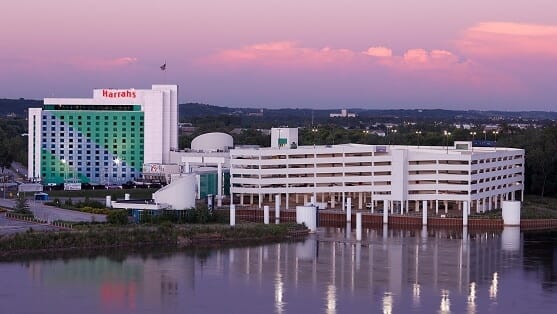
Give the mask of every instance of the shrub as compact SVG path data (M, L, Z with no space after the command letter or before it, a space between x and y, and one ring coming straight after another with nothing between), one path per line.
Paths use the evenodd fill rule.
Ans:
M127 210L113 210L108 213L107 218L107 222L111 224L122 225L124 225L128 223L128 215Z

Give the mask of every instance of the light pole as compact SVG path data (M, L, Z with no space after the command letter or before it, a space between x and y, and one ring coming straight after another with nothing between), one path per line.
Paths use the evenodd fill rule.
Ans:
M488 140L487 139L487 134L486 136L487 132L485 130L483 131L484 137L484 141Z
M445 130L444 132L446 148L446 152L448 155L448 139L451 134L451 133Z
M397 132L396 128L395 130L394 128L392 131L391 129L391 133L393 138L393 144L395 144L394 142L395 136ZM389 138L389 146L391 143L391 138Z
M493 131L495 142L497 142L497 136L499 133L499 131Z
M420 137L422 133L422 131L417 131L415 132L417 136L417 145L419 150L420 147Z
M316 142L315 140L316 134L318 131L318 129L316 128L312 128L311 131L313 135L313 143L315 147Z
M472 146L471 144L472 151L473 151L475 136L477 133L478 132L472 131L474 132L470 132L470 134L472 137Z

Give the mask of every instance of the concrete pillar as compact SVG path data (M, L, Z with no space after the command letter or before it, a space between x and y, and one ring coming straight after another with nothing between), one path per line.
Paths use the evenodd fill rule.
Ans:
M235 226L236 214L235 206L234 204L230 204L230 226Z
M303 201L303 206L307 206L306 205L308 202L308 195L306 194L305 193L303 197L304 203Z
M512 192L511 193L511 201L515 201L515 191L514 191Z
M405 206L406 210L406 213L409 213L409 200L406 200Z
M352 204L352 198L350 197L347 198L346 207L346 220L347 222L351 222Z
M335 208L336 206L335 193L332 193L331 202L331 208Z
M264 207L264 224L269 224L269 207L270 206L266 205Z
M359 192L358 199L358 209L361 210L363 209L363 199L362 199L363 197L362 192Z
M298 205L299 201L299 197L298 193L295 193L295 204Z
M421 203L423 203L422 209L423 207L422 214L422 225L427 225L427 211L428 213L427 205L427 201L425 200ZM418 202L417 206L419 204Z
M253 205L253 202L254 196L252 192L250 195L250 205Z
M285 204L285 209L289 209L289 193L286 193Z
M463 210L463 205L461 201L457 201L458 206L458 210L461 211Z
M388 218L389 202L386 200L384 200L383 203L383 223L384 225L388 224Z
M362 214L363 213L360 212L356 213L356 239L357 241L361 241L362 235Z
M325 193L321 193L321 203L325 203Z
M415 211L418 212L420 211L420 203L419 205L420 201L418 200L416 200L415 203Z
M244 205L244 195L242 192L240 195L240 205L244 206L242 205Z
M394 214L394 201L391 200L389 203L390 211L391 215Z
M439 212L439 200L435 200L435 212L437 216Z
M488 210L491 211L492 209L492 198L490 195L488 198Z
M467 226L468 224L469 203L466 201L464 201L464 207L462 212L463 214L463 226Z
M278 219L280 218L280 206L281 196L280 194L276 194L275 197L275 218Z
M223 184L222 180L223 178L222 167L222 163L218 163L217 166L217 206L220 207L222 206L222 198Z
M443 200L444 206L444 211L446 215L448 212L448 202L446 199L444 202Z
M479 213L480 211L480 200L478 200L480 199L476 200L476 213Z
M346 199L345 192L342 192L342 210L344 213L346 204Z
M262 207L263 195L264 194L258 194L258 207L260 208Z

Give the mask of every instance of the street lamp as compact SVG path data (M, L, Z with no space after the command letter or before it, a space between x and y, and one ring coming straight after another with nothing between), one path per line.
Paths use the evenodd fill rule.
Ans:
M312 128L311 131L313 134L313 141L314 147L316 143L315 142L316 134L318 131L318 129L316 128Z
M499 131L493 131L494 136L495 140L496 143L497 141L497 136L499 133Z
M393 145L394 143L394 134L398 133L397 132L396 128L395 130L394 128L393 130L391 130L392 135L393 133ZM389 137L389 143L390 145L390 140L391 140Z
M487 139L487 135L485 134L487 134L486 130L483 131L484 137L484 141L488 140Z
M444 132L446 148L446 152L448 155L448 139L451 134L452 133L445 130Z
M420 147L420 137L422 133L421 131L417 131L415 132L417 136L418 150Z
M470 132L470 134L472 137L472 146L471 144L472 148L472 152L473 151L475 136L477 133L478 132L472 131L474 132Z

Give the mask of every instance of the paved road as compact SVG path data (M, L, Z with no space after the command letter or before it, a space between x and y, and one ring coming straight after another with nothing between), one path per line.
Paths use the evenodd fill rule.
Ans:
M107 220L105 215L92 214L84 213L76 211L68 210L45 205L41 202L30 200L28 202L30 209L34 214L37 218L48 221L53 221L58 220L78 222L81 221L92 221L103 222ZM0 199L0 206L3 206L11 208L15 207L15 201L10 199Z
M51 226L47 224L39 224L22 221L7 219L3 213L0 216L0 236L5 235L23 232L25 232L31 228L36 231L44 231L57 230L58 228Z

